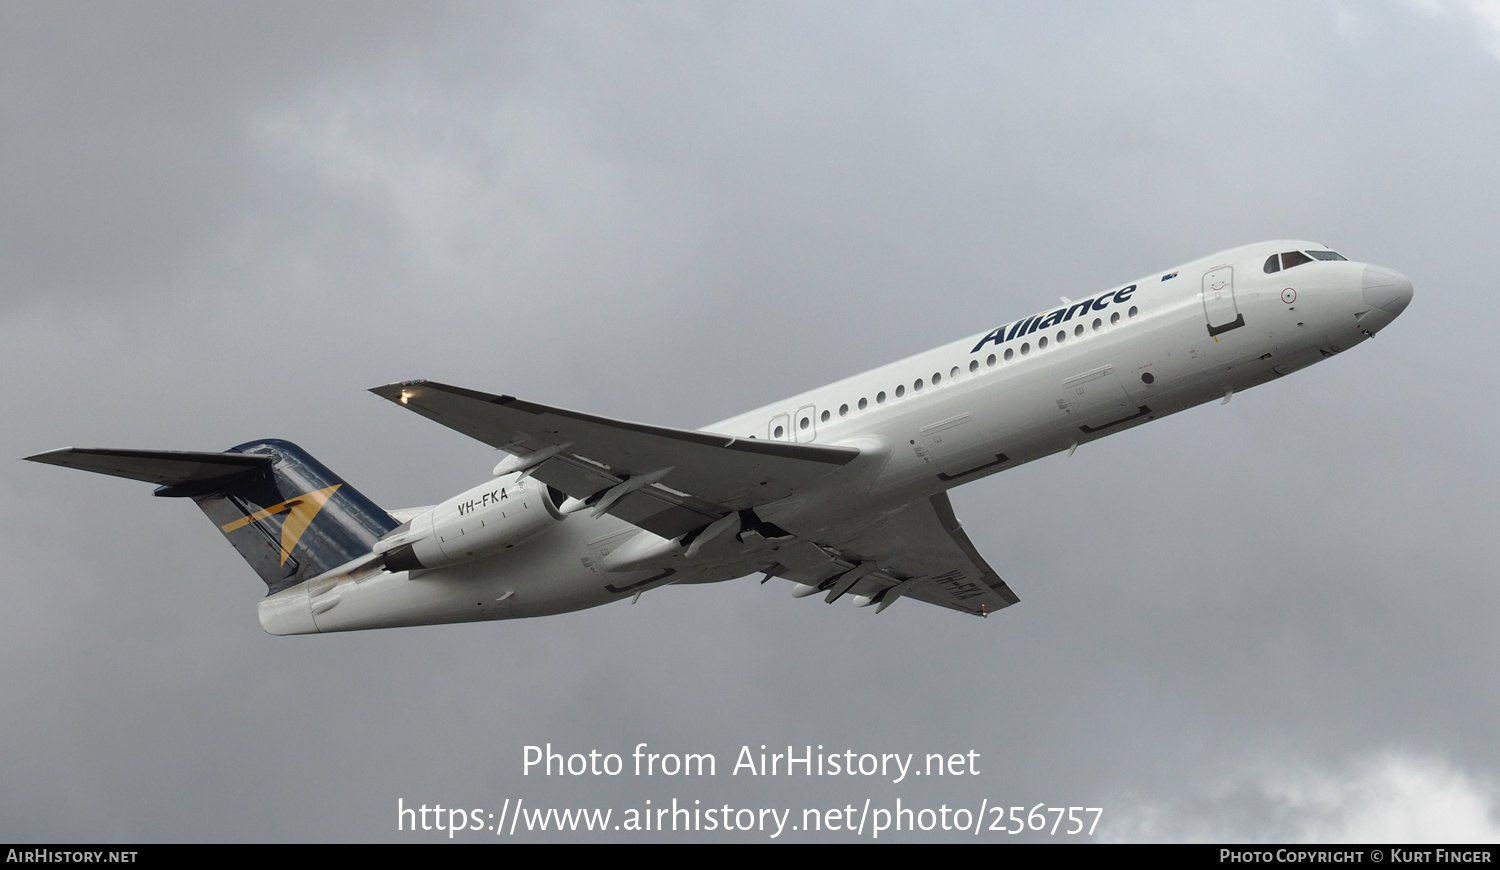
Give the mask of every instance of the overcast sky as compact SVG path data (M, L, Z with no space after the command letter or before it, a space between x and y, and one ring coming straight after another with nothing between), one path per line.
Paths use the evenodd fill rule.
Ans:
M1492 1L1367 3L1127 4L206 4L0 4L0 361L12 379L0 439L0 547L8 559L0 625L0 837L17 841L435 840L444 834L397 832L397 804L638 808L669 803L745 808L1060 806L1103 807L1096 840L1500 840L1495 541L1499 401L1484 359L1492 355L1500 171L1500 14ZM625 419L693 428L1227 247L1284 237L1313 239L1411 277L1415 301L1378 339L1280 381L955 490L965 529L1022 602L985 621L905 600L884 613L790 597L786 581L659 589L630 604L541 619L286 639L263 635L255 611L265 587L189 502L151 498L150 486L14 461L61 445L217 450L260 436L295 440L384 507L430 504L487 478L495 451L365 393L392 380L425 377ZM880 753L977 753L978 776L914 779L730 776L741 745ZM565 752L713 752L715 778L522 776L523 746L548 743ZM766 840L720 832L675 835L683 841Z

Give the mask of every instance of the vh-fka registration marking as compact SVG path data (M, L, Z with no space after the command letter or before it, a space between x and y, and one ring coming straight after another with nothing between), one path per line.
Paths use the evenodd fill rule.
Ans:
M494 505L509 498L505 487L484 493L478 499L470 499L455 506L460 516L466 515L475 511Z

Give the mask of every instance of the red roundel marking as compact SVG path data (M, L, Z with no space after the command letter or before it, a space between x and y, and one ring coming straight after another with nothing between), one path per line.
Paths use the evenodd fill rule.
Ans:
M1296 291L1292 288L1288 287L1283 290L1281 294L1281 298L1284 303L1289 304L1293 303L1296 299Z

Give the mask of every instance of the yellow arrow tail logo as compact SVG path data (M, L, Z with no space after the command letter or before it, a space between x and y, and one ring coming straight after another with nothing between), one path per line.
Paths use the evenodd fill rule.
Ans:
M281 527L281 564L284 565L291 552L313 520L333 494L342 484L334 485L308 493L266 508L221 526L221 530L227 534L250 524L283 512L289 512Z

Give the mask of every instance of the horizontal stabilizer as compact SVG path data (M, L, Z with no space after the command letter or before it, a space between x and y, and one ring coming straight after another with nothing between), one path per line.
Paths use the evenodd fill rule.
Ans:
M204 483L229 479L253 470L270 467L272 460L270 456L233 453L77 448L69 447L26 457L30 461L78 469L167 486Z

